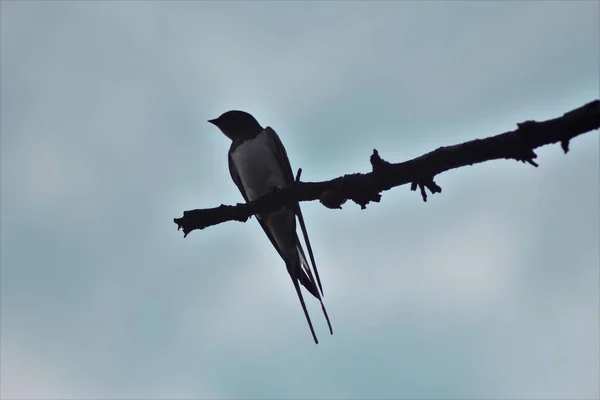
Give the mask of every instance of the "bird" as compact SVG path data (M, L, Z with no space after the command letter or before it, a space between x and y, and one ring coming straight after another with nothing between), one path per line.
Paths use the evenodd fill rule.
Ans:
M270 127L263 128L253 115L244 111L231 110L208 122L216 126L231 142L228 154L229 173L247 203L275 190L293 185L295 181L290 162L285 148L276 132ZM319 343L300 288L300 284L320 302L330 333L334 333L323 300L323 291L321 283L299 203L292 205L287 205L277 210L258 214L256 218L272 244L285 263L287 271L291 279L302 307L315 344ZM296 230L296 217L300 223L312 266L308 262Z

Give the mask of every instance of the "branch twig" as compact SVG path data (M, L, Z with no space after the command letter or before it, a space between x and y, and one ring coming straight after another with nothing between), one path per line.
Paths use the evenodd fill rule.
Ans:
M568 153L570 140L579 135L600 128L600 100L595 100L557 118L541 122L527 121L518 124L516 130L483 139L478 139L453 146L443 147L411 160L400 163L390 163L382 159L375 148L370 158L372 172L365 174L358 173L345 175L328 181L316 182L298 182L300 171L295 185L287 188L281 188L249 203L239 203L235 206L222 205L215 208L190 210L183 213L183 217L173 219L179 229L183 229L184 237L193 230L201 229L227 221L239 221L244 222L251 216L262 212L275 210L285 205L303 201L318 200L328 208L340 208L347 199L351 200L365 209L368 203L380 201L382 192L398 186L410 183L412 192L419 188L423 201L427 200L426 188L433 194L441 193L442 189L433 181L436 175L452 169L498 159L514 159L537 167L535 148L560 142L563 152Z

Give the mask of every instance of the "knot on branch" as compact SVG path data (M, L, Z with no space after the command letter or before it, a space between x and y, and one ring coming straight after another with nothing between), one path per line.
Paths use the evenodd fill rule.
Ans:
M327 190L320 196L319 200L321 204L328 208L333 209L342 209L341 204L342 205L348 200L341 193L338 189L337 191L331 190Z
M416 181L411 183L411 191L416 191L417 187L419 187L423 201L426 202L427 200L427 194L424 188L426 188L433 194L442 192L442 188L434 182L433 177L429 178Z
M374 149L373 148L373 152L370 158L370 164L371 162L373 172L377 174L381 174L384 175L389 172L391 164L387 161L383 160L379 155L378 150Z
M344 175L342 178L341 189L342 197L352 200L362 208L360 209L366 209L366 205L370 202L380 202L381 198L380 189L378 185L366 175L357 173L356 174Z
M536 146L532 139L533 135L531 133L539 130L541 125L538 121L528 120L517 124L518 128L516 134L521 144L515 148L512 156L515 160L530 164L536 168L540 165L533 160L538 156L533 150Z
M377 149L373 149L373 153L370 157L370 161L372 168L374 178L379 186L379 191L388 190L394 186L392 182L394 177L393 164L381 158Z
M576 126L581 130L585 131L591 127L597 126L597 124L600 120L600 103L599 99L594 101L590 102L583 106L565 113L561 119L564 132L563 137L560 143L562 149L565 154L570 150L569 148L570 140L577 135L570 131L569 127Z
M341 209L341 205L349 199L353 201L361 207L361 209L366 209L366 205L370 202L380 202L381 198L381 191L385 190L389 182L389 178L392 164L382 159L375 148L369 159L374 173L373 178L363 174L344 175L336 189L330 189L323 192L319 199L325 207L333 209Z
M525 163L527 163L535 167L539 167L539 164L532 160L536 158L537 158L537 154L532 150L528 150L530 151L524 151L518 155L514 156L515 160Z

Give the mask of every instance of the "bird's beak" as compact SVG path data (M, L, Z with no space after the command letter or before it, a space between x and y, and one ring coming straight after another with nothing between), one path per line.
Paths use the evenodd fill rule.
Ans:
M213 119L208 120L208 122L216 126L218 126L217 123L217 118Z

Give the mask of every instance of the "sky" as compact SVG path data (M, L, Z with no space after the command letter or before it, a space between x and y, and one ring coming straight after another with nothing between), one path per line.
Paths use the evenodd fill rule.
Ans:
M0 16L0 396L4 399L283 399L311 398L514 399L600 399L600 144L598 130L574 139L566 156L557 144L538 150L539 169L507 159L454 170L435 178L444 191L425 202L406 185L384 193L381 203L330 210L315 202L302 204L334 330L330 337L316 299L307 300L320 343L315 346L284 265L256 222L229 222L184 236L172 221L186 210L243 201L227 170L228 139L205 121L231 109L243 109L279 133L294 168L303 167L303 181L328 180L347 173L368 172L373 147L389 162L402 162L438 148L515 129L517 121L550 119L600 97L600 3L596 1L414 2L312 2L2 1Z

